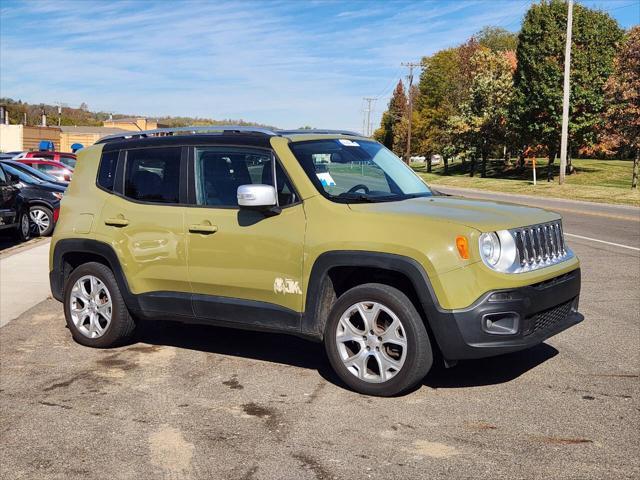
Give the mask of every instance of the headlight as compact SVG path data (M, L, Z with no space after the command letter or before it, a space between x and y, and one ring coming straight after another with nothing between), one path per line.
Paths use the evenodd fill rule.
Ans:
M494 270L502 272L509 272L518 266L517 261L517 251L515 241L511 232L507 230L500 230L502 231L484 233L479 236L479 245L480 255L484 263L489 267Z
M482 256L484 260L489 266L494 267L498 262L500 258L501 250L500 242L496 233L492 232L490 233L483 233L480 237L480 251Z

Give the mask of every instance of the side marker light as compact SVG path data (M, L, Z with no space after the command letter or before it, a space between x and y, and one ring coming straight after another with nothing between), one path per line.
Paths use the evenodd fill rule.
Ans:
M466 237L462 236L458 236L457 238L456 236L456 246L458 251L461 258L466 260L469 259L469 254L468 241Z

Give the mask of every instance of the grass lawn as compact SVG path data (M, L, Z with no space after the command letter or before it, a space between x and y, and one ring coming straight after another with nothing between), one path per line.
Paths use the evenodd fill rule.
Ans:
M566 176L566 183L562 186L558 184L559 160L555 161L554 182L546 182L547 161L540 158L537 162L537 185L533 186L531 165L521 172L514 168L505 169L501 160L489 162L487 166L487 178L480 178L479 171L473 179L468 173L469 163L465 165L458 162L449 165L449 175L445 176L443 165L433 166L432 173L426 173L426 165L418 164L412 165L415 171L421 175L429 184L437 187L437 185L513 193L617 204L640 206L640 191L631 191L631 184L633 161L610 160L574 159L575 174Z

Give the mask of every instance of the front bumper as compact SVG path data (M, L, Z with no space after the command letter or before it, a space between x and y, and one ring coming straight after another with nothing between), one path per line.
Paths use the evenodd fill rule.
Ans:
M570 272L543 282L523 287L488 292L470 307L463 310L444 310L433 308L427 312L432 330L445 359L450 360L458 360L488 357L525 349L537 345L550 337L582 321L584 317L577 311L581 280L580 270L576 269Z

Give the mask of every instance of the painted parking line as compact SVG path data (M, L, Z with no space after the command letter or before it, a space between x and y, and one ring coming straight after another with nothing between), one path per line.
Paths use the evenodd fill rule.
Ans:
M640 248L635 247L616 243L588 237L583 236L569 233L565 232L565 236L568 236L590 241L601 243L622 248L629 249L635 251L640 251Z

